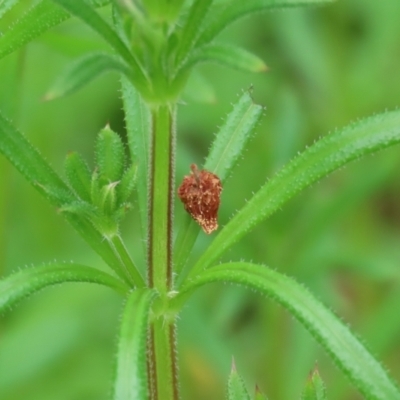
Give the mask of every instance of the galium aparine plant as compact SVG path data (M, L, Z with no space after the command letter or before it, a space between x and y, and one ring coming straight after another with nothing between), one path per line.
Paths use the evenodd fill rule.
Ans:
M0 152L55 208L109 267L108 273L91 266L68 263L53 263L27 268L3 278L0 282L0 309L6 310L22 299L47 286L68 282L88 282L107 286L126 299L120 325L113 395L114 400L175 400L180 398L176 330L176 321L185 303L198 288L216 282L228 282L248 287L275 301L288 310L324 348L332 360L366 399L400 400L400 391L385 370L343 322L294 279L266 266L243 261L218 264L221 256L259 223L271 215L302 190L351 161L400 142L400 111L388 112L359 121L324 137L296 157L269 179L223 227L218 229L217 217L223 185L240 157L262 116L263 108L253 102L249 90L242 93L216 135L203 165L199 167L193 164L177 190L175 183L175 167L177 104L191 74L199 63L212 62L251 72L264 72L267 66L261 59L238 46L218 40L220 32L238 19L253 13L289 7L326 4L328 0L140 0L38 0L0 36L0 58L8 55L69 18L77 18L97 33L109 48L104 52L89 52L76 60L59 75L45 97L50 100L72 93L102 73L112 71L119 73L128 139L129 158L120 136L107 126L99 133L95 146L95 165L92 169L79 153L68 153L65 162L65 178L58 174L7 117L0 113ZM132 195L140 217L138 224L146 244L146 273L142 274L120 232L120 223L132 205ZM260 390L249 391L233 364L227 391L228 399L266 399ZM325 388L316 368L305 385L302 399L326 399ZM213 233L213 240L194 263L189 257L198 235ZM173 208L177 196L188 213L179 227L174 225ZM18 0L0 2L0 17L17 6ZM175 242L173 232L178 229Z

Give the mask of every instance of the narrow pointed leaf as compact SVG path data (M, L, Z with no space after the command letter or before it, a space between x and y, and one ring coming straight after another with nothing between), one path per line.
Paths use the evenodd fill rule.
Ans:
M254 400L268 400L266 396L262 393L258 387L257 386L255 392L254 396Z
M301 400L327 400L325 386L317 369L315 369L310 375L307 381L304 389L302 395Z
M63 7L71 14L81 19L101 36L110 46L114 48L117 52L130 66L134 75L135 83L142 87L146 85L146 77L140 65L122 40L106 21L97 13L91 5L84 0L79 1L73 0L53 0L54 2Z
M125 19L123 11L123 6L120 1L118 5L116 1L112 5L112 19L114 28L118 34L125 44L125 45L129 46L129 41L127 33L127 28L125 25Z
M389 377L384 369L372 356L351 332L348 327L320 302L305 288L294 280L267 267L243 262L238 262L219 265L203 272L185 285L176 299L177 304L182 304L186 295L193 292L196 288L205 284L218 281L236 283L252 288L276 301L289 311L294 317L306 327L311 334L324 348L334 362L344 373L367 399L382 400L398 400L400 396L399 390Z
M262 117L263 107L253 102L250 91L245 91L234 106L233 110L229 114L219 131L216 135L204 164L204 168L218 175L222 182L226 181L231 171L238 161L244 150L247 143L254 133L257 125Z
M396 144L400 143L400 111L393 111L370 117L352 124L324 137L295 158L265 184L227 224L200 258L193 270L193 274L208 266L256 225L279 209L291 198L320 179L353 160Z
M67 12L56 5L50 0L42 0L34 6L11 26L1 34L0 39L0 59L20 48L53 27L68 19L70 16ZM108 4L111 0L87 0L87 4L97 8Z
M226 119L223 125L217 134L214 141L211 146L209 154L205 161L204 168L216 174L222 182L225 182L231 171L238 161L262 116L263 107L254 103L252 99L249 91L245 91L242 95ZM199 226L188 216L185 217L183 226L180 228L175 246L175 257L176 273L180 273L194 244L199 232Z
M194 46L196 40L199 35L199 28L211 5L213 0L195 0L190 8L188 17L184 25L180 34L180 38L179 47L177 51L176 64L179 68L180 63L186 58L190 51Z
M0 5L0 18L17 3L18 3L19 0L1 0Z
M253 13L277 9L281 9L291 7L318 5L331 2L335 0L248 0L244 1L234 1L229 3L229 5L225 2L216 4L210 9L207 20L203 24L203 31L196 45L198 47L210 42L225 28L240 18Z
M117 202L116 189L117 182L113 182L108 184L107 184L102 187L100 201L100 210L101 208L103 214L109 217L111 217L115 211Z
M117 362L117 366L114 390L114 400L148 400L148 384L146 358L147 348L147 335L150 307L155 296L155 292L148 289L138 289L130 294L127 300L122 318L122 322L118 347Z
M53 263L51 264L28 268L19 271L1 280L0 281L0 309L1 311L12 306L22 299L36 292L45 287L66 282L88 282L95 283L107 286L123 294L130 289L120 280L115 278L108 274L94 268L76 264Z
M129 148L132 160L137 164L137 179L138 205L140 216L140 224L142 232L141 238L147 238L148 214L148 191L150 144L150 139L151 119L149 110L138 92L126 78L121 77L122 95L124 106L126 127L127 131Z
M64 165L65 173L69 183L71 187L80 198L86 202L91 203L91 174L88 165L80 154L75 152L73 152L68 154L65 160Z
M101 186L107 184L119 181L122 176L125 163L125 152L123 143L119 135L113 131L108 127L101 130L97 138L96 145L96 163L98 168L100 183Z
M93 80L106 72L116 71L128 76L131 74L128 66L116 57L105 53L91 53L93 54L88 54L76 60L58 75L57 79L52 86L47 92L44 97L45 100L52 100L72 93L78 90Z
M243 380L239 374L238 373L235 367L233 367L230 374L228 382L228 400L250 400L250 397L248 393Z
M119 183L116 188L117 193L118 207L124 203L128 200L132 193L136 185L137 171L137 165L132 163L125 171Z
M185 67L191 66L198 63L205 62L215 62L228 67L248 72L264 72L268 69L265 63L257 56L237 46L233 45L218 43L212 43L198 49L192 54Z
M76 215L81 217L90 219L91 218L97 216L97 209L91 204L85 201L79 200L78 201L72 202L65 205L57 210L61 213L67 213L76 214Z

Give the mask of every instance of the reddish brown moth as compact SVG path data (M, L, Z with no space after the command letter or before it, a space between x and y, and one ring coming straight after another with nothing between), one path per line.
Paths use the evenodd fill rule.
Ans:
M199 170L195 164L190 165L191 174L184 177L183 181L178 190L178 196L184 205L185 209L191 216L201 227L205 233L210 234L218 228L217 215L220 203L220 196L222 189L221 181L218 176L206 170Z

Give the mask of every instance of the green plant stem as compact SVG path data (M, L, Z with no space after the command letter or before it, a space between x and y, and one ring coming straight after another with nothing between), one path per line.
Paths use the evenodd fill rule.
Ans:
M148 279L150 287L154 287L159 293L161 298L165 298L172 285L172 262L171 253L172 233L173 203L174 171L173 164L174 160L175 136L175 112L169 105L161 105L152 110L152 135L150 191L150 219L149 242L149 272Z
M120 236L115 234L110 240L113 246L121 261L121 263L124 267L127 274L129 275L130 279L134 284L136 288L144 288L146 285L144 280L142 276L137 268L133 262L131 257L128 252Z
M149 286L156 289L159 294L159 299L156 303L154 309L155 316L152 323L149 344L150 387L152 400L178 400L178 391L175 354L175 328L174 319L167 318L168 302L168 293L172 288L172 237L174 186L174 171L175 129L175 107L168 105L160 105L152 109L152 128L150 170L150 207L148 263L149 264L148 281Z
M152 373L151 376L152 381L151 385L152 391L151 396L151 400L178 400L179 398L177 375L176 355L175 342L176 344L175 329L175 323L167 320L161 316L154 321L152 325L152 332L151 339L152 347L150 352L151 356L150 364Z

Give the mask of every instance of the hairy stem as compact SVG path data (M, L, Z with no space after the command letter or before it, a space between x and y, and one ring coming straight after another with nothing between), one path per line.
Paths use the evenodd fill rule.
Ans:
M151 381L150 379L151 400L178 400L179 396L177 376L176 343L176 330L175 323L167 320L162 317L158 317L152 324L151 336L150 361Z
M161 105L152 110L152 128L150 172L150 205L148 264L149 262L148 281L149 286L155 288L159 294L159 298L153 308L154 314L149 341L149 361L150 381L149 385L152 400L175 400L179 399L177 380L175 346L175 326L174 319L168 316L168 293L172 288L172 237L174 186L175 117L175 110L173 106Z
M172 285L172 259L171 255L173 206L174 171L173 164L174 160L175 136L175 113L173 109L167 105L161 105L152 110L152 140L151 163L150 196L150 202L149 259L149 273L148 278L150 287L154 287L159 293L161 298L165 298Z

